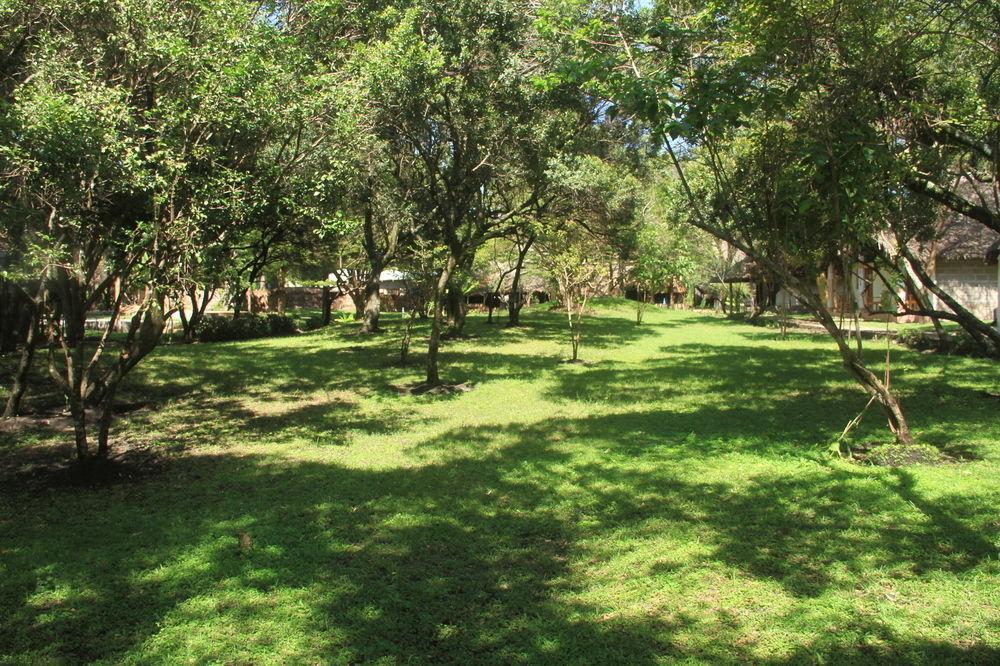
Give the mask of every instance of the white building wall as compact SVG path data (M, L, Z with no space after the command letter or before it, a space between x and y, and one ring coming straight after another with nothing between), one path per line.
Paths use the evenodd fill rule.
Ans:
M981 260L955 261L938 260L936 264L935 278L940 287L978 317L989 322L994 316L994 312L999 303L997 264L987 264ZM935 297L934 302L935 308L947 307Z

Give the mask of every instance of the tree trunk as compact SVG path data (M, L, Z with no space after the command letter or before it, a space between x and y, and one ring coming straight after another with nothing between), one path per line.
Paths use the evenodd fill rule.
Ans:
M866 367L863 360L852 348L830 312L822 303L818 294L813 294L799 285L799 297L812 311L837 344L845 368L865 390L871 396L878 402L899 444L913 444L914 440L898 399L878 377Z
M515 327L520 325L519 316L521 310L524 304L524 300L520 285L520 280L525 259L535 239L535 235L533 233L519 250L512 281L511 288L510 297L508 301L508 319L506 325L508 327Z
M448 326L447 334L449 337L460 336L463 332L466 319L467 307L465 300L465 295L453 285L449 285L447 291L447 304Z
M98 433L98 445L97 456L101 459L106 459L109 452L109 436L110 428L113 416L113 404L118 384L116 383L109 387L103 397L101 410L98 424L99 428Z
M21 402L28 386L28 376L34 356L39 335L39 318L40 310L37 306L33 309L32 320L29 326L27 336L15 374L12 388L5 405L3 417L8 418L19 415Z
M83 402L78 395L69 395L70 412L73 424L75 445L78 461L82 463L86 461L89 457L89 450L86 429L86 417L85 408Z
M349 293L355 309L354 316L355 321L359 321L364 319L365 303L365 294L363 289L361 290L352 289Z
M509 270L505 272L502 272L494 289L486 296L486 305L488 313L487 323L492 325L494 312L496 305L501 299L501 293L503 281L510 272Z
M417 309L413 308L410 312L405 324L400 350L400 365L406 365L408 358L414 320L417 314Z
M324 285L322 289L322 322L323 326L328 326L331 322L332 298L332 291L329 285Z
M380 332L379 323L381 306L380 295L380 278L382 270L382 266L373 264L371 271L365 285L364 297L363 323L359 332L362 334L374 334Z
M442 296L454 269L458 262L453 255L449 255L446 265L435 284L434 294L432 328L429 338L426 371L426 386L439 386L441 382L439 374L438 357L443 319L443 309Z
M183 330L183 339L185 343L190 343L194 341L198 326L204 318L207 307L216 288L209 289L208 285L204 285L202 295L200 299L198 298L197 289L194 285L189 288L187 296L191 303L192 307L190 316L186 316L182 301L179 309Z
M648 294L643 291L637 291L636 324L641 326L648 301Z
M0 281L0 354L15 352L22 336L26 337L34 315L34 309L32 301L19 286L7 281Z
M98 403L100 408L100 414L98 422L98 441L97 458L102 461L106 459L109 453L109 434L113 416L114 400L118 389L127 374L146 356L155 349L162 336L166 321L161 303L154 302L143 312L136 313L130 323L124 349L120 353L113 369L109 370L100 381L104 389L99 395Z
M235 294L232 299L233 314L233 318L238 318L240 315L247 300L246 293L246 289L243 290Z

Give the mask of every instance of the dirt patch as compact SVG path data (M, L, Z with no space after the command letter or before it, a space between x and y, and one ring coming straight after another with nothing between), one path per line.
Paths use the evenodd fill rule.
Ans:
M961 461L946 455L938 449L932 446L924 444L914 444L908 445L892 443L869 442L852 448L852 457L856 462L884 467L901 467L913 465L942 465Z
M592 367L598 363L594 361L588 361L580 359L566 359L562 362L565 364L574 365L579 365L585 367Z
M15 490L37 491L52 487L67 486L89 486L93 487L138 480L160 473L167 460L149 445L124 442L115 442L109 457L104 461L92 460L82 464L77 461L74 446L68 443L48 444L9 449L0 459L0 487Z
M46 431L60 433L72 433L73 425L70 415L64 411L43 412L29 413L23 416L0 419L0 435L9 439L16 435L27 432L37 432ZM135 412L144 409L152 408L152 404L147 401L138 401L125 403L116 403L112 411L116 416ZM95 423L99 416L98 410L88 409L85 410L87 423Z

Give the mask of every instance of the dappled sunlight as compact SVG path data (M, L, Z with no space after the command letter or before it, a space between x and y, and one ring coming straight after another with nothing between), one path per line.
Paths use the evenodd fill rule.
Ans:
M446 373L475 383L473 391L449 397L401 395L392 388L421 370L392 367L392 337L359 340L341 331L244 345L205 345L167 348L145 371L153 395L168 395L158 410L140 412L118 424L119 436L142 437L165 452L162 471L151 479L104 488L0 495L0 593L5 609L0 641L18 661L251 661L264 652L277 661L442 662L463 654L487 662L658 663L687 660L785 662L817 659L913 661L918 655L991 662L998 654L987 634L970 641L969 627L995 627L999 488L992 465L998 429L975 399L975 366L949 358L949 377L901 352L899 386L921 407L910 407L916 424L938 423L932 404L959 396L947 418L954 438L979 443L983 459L969 464L897 470L862 467L830 458L826 447L864 398L839 372L829 344L821 339L759 341L742 337L749 327L691 313L651 312L641 334L620 346L610 329L631 324L612 320L591 367L562 364L557 313L530 313L554 334L511 333L472 317L468 327L480 337L446 344ZM866 420L864 438L881 429L877 415ZM936 395L922 400L918 385L932 386Z

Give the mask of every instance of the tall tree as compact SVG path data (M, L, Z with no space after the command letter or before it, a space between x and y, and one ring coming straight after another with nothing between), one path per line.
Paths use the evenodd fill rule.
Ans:
M417 235L446 249L434 291L434 311L427 356L426 385L441 384L438 361L442 329L444 296L455 270L470 263L478 247L491 238L505 235L519 218L531 215L544 204L547 162L580 124L576 116L554 112L559 95L534 86L532 42L532 3L507 0L421 0L401 11L397 25L381 40L374 42L365 54L366 91L375 114L373 125L379 137L401 158L394 175L421 223Z

